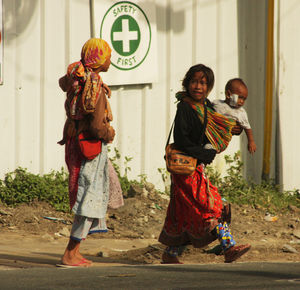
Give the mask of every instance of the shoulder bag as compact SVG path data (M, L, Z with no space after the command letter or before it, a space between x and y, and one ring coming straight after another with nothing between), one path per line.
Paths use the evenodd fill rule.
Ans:
M174 126L175 120L174 120L170 130L165 149L165 157L167 170L172 174L191 175L193 174L197 166L197 159L181 151L176 149L174 143L169 144L170 139L172 131ZM207 123L207 109L205 105L204 106L205 110L204 123L204 128L201 136L201 140L202 142L203 138Z
M76 125L77 137L78 144L83 157L88 160L92 160L96 157L101 153L102 145L101 141L100 139L96 139L87 131L78 132L78 121L76 121Z

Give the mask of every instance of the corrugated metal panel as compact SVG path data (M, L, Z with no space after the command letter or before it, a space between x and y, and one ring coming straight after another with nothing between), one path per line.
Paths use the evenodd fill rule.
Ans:
M259 29L264 22L264 1L210 0L156 0L157 22L158 82L154 84L121 86L111 88L113 92L111 103L115 118L113 124L117 132L116 139L110 148L116 147L122 155L120 165L124 172L124 156L134 157L128 166L131 167L130 177L135 178L140 174L146 174L150 181L163 188L160 175L156 169L165 167L163 157L166 138L176 110L174 95L177 90L181 89L181 82L187 69L195 63L204 63L214 70L216 78L215 88L210 95L210 99L224 98L223 87L228 79L239 75L239 69L248 84L251 95L247 106L259 149L252 161L248 161L249 174L260 174L260 165L262 145L263 87L264 48L253 41L251 31L262 39L264 33ZM65 96L58 86L58 78L64 74L69 63L79 59L81 46L90 37L89 0L48 0L42 1L26 0L4 0L4 83L0 88L0 96L1 100L0 115L1 140L0 145L0 175L19 166L27 167L30 171L43 173L64 166L64 148L56 144L61 137L65 115L63 105ZM296 50L298 44L287 35L280 43L282 47L281 69L279 77L281 81L280 90L293 100L293 110L297 109L293 84L298 67L295 65L297 57ZM287 154L297 150L287 140L297 128L289 126L289 130L282 130L282 149L285 167L294 168L299 162L288 159ZM282 33L293 26L296 19L285 16L292 10L299 11L299 5L292 1L283 7L280 15L283 19ZM290 109L290 103L280 100L280 124L296 124L293 119L294 112L287 114ZM282 181L290 186L299 186L296 174L283 175ZM241 138L235 136L225 154L231 154L239 148ZM223 156L218 156L215 163L222 171L224 167ZM254 14L261 10L261 18L256 26L257 18L251 16L251 10ZM244 44L252 45L253 51L249 58ZM244 17L248 15L249 23L241 22L241 4ZM246 153L246 144L241 148ZM252 27L256 27L257 31L252 31Z
M55 143L61 138L63 122L65 118L63 105L65 96L58 86L58 78L64 74L68 63L79 59L82 44L90 37L89 1L64 0L28 1L4 1L4 23L6 27L11 20L10 31L5 31L5 54L4 85L0 87L1 99L5 96L6 107L1 109L2 123L6 144L1 143L1 174L20 166L27 167L30 171L43 173L64 166L64 149ZM158 49L158 82L153 84L112 87L113 93L111 103L115 118L113 125L118 133L111 149L115 147L121 152L121 170L125 170L124 157L134 157L128 165L131 169L130 177L135 178L140 174L146 174L149 180L163 188L160 175L156 169L165 167L163 155L167 135L176 110L174 93L181 88L181 81L189 67L198 62L208 64L216 73L216 89L211 93L211 98L218 97L227 78L237 74L236 33L236 0L218 1L197 1L193 0L183 1L156 1ZM227 46L224 41L223 33L228 33L225 39L230 41L231 47ZM227 65L230 61L231 67L227 71ZM230 22L225 16L229 14Z
M257 150L254 156L251 156L247 150L247 139L245 135L242 135L242 148L244 148L242 155L245 166L246 175L256 181L260 181L262 172L262 165L264 133L265 84L265 62L266 40L266 19L267 15L266 4L267 1L254 0L238 1L239 29L239 68L241 77L245 80L248 86L248 96L245 108L248 112L249 120L252 127L255 141L257 146Z
M281 21L277 22L278 28L277 59L278 63L277 78L278 82L277 89L277 95L279 106L278 116L279 118L277 125L279 143L277 148L280 159L277 168L281 183L283 184L285 189L300 189L299 169L300 159L298 138L299 127L299 123L300 95L298 86L299 82L300 62L300 44L299 37L294 37L300 35L299 15L300 11L300 1L292 0L294 1L279 1L277 11Z

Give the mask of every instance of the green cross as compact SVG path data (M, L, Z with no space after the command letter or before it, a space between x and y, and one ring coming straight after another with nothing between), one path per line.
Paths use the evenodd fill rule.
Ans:
M140 31L139 26L135 19L128 15L123 15L116 19L116 20L112 26L111 33L111 41L114 48L119 54L123 56L127 56L133 54L137 49L140 43Z

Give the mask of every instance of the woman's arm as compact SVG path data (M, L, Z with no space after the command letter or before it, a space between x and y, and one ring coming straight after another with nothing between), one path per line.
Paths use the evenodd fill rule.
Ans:
M59 79L59 85L61 89L65 92L67 92L71 87L73 82L71 78L67 75L65 75Z
M105 112L107 109L107 100L105 95L104 90L102 90L96 105L95 112L91 114L91 117L89 126L89 130L94 137L101 139L108 143L113 141L115 135L115 131L112 126L111 127L109 123L107 120L107 112Z

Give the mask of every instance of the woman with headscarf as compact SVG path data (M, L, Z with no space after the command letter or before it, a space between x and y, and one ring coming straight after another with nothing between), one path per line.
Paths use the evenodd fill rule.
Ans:
M69 242L67 246L61 261L61 266L72 267L86 267L91 265L91 261L84 258L79 251L80 244L89 234L107 231L106 223L105 219L107 207L109 200L109 178L108 167L107 144L113 141L115 134L115 130L109 125L112 119L112 115L108 101L105 94L109 89L104 85L99 73L107 71L110 65L111 49L105 40L97 38L91 38L84 45L81 52L81 60L69 65L67 70L67 74L59 80L59 84L63 91L68 93L65 103L65 107L67 118L64 128L63 139L58 143L65 146L65 158L69 173L69 193L70 207L75 214L73 225L71 230ZM82 132L88 132L93 139L97 140L101 140L101 151L93 160L87 160L81 152L78 141L78 134Z

